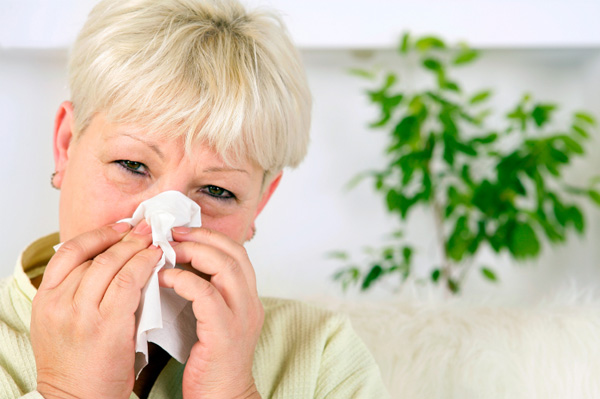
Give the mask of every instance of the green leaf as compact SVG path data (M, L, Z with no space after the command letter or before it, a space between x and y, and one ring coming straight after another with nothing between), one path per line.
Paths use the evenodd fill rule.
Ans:
M387 247L389 248L385 248L382 252L382 257L386 260L392 260L394 257L394 250L395 249Z
M441 275L441 272L439 268L437 268L433 270L431 274L431 279L434 283L438 282L439 279Z
M475 181L474 183L471 173L471 169L469 165L465 163L461 169L460 177L464 180L463 181L467 186L469 188L472 190L476 187ZM469 200L465 200L466 203Z
M379 174L375 175L375 190L378 191L382 191L382 190L384 186L384 182L385 176L382 174Z
M485 101L489 98L491 94L491 90L483 90L473 95L469 100L469 104L474 105Z
M479 56L479 52L475 50L469 49L465 49L459 53L453 61L454 66L455 65L461 65L469 63L473 61Z
M568 149L577 154L581 154L585 153L583 148L578 142L574 140L570 137L566 135L557 136L565 145Z
M454 138L458 132L458 128L450 110L445 108L439 115L439 119L443 126L444 130L444 134L447 135L454 140Z
M436 72L441 70L443 69L442 64L437 60L432 58L428 58L423 61L423 64L426 68Z
M546 104L537 104L534 108L531 115L535 122L538 127L542 127L545 124L550 120L552 112L556 109L556 105Z
M488 116L492 115L492 110L488 109L485 109L478 113L477 114L475 117L475 122L479 125L481 125L485 120Z
M470 244L473 237L469 228L467 216L463 215L457 219L453 231L447 241L446 245L449 257L455 261L459 261L462 260L469 247Z
M442 88L448 90L453 91L459 93L461 92L461 90L457 83L450 81L446 81Z
M515 222L509 238L509 249L515 258L521 258L532 257L538 254L540 250L540 244L536 234L532 227L529 224L520 222Z
M585 222L583 218L583 215L579 209L578 207L572 206L567 211L569 218L575 227L575 228L579 233L583 233L585 229Z
M445 49L446 47L445 43L440 39L436 37L432 36L427 36L417 40L415 44L416 47L419 51L424 52L428 51L432 49Z
M352 75L354 75L363 78L371 80L374 80L376 76L374 72L363 69L357 68L352 68L347 71Z
M444 67L440 64L440 68L436 70L438 87L441 89L446 86L447 83L446 74Z
M583 215L580 210L576 207L574 206L570 206L567 211L568 217L571 221L578 232L581 233L585 230L585 224L584 220Z
M455 142L456 150L473 157L478 155L476 149L469 145L470 144L466 144L456 141Z
M413 249L411 247L405 246L402 250L402 255L404 260L406 264L410 263L411 258L413 253Z
M346 191L347 190L351 190L358 186L361 183L368 177L372 175L372 173L366 172L362 172L360 173L359 173L353 177L351 179L345 186Z
M452 62L455 65L462 65L467 64L472 62L479 56L479 52L474 50L467 50L460 52Z
M571 128L579 135L584 138L589 138L589 135L586 130L577 125L572 125Z
M451 279L449 279L448 282L448 287L453 294L457 294L460 290L460 284L458 281Z
M555 217L560 226L565 227L569 218L569 216L567 212L567 208L563 205L557 197L553 196L553 208Z
M394 212L396 210L400 209L400 204L402 197L396 190L392 189L390 189L387 194L386 197L386 202L388 209L390 212Z
M443 137L444 143L444 147L443 158L446 162L448 165L453 166L454 164L454 156L456 151L455 142L454 138L448 134L444 134Z
M408 115L401 120L396 126L394 130L394 134L398 141L399 145L410 144L414 144L418 142L420 138L420 126L418 118L412 115Z
M539 220L539 222L547 236L551 242L561 242L565 240L565 235L559 232L552 224L547 221L543 220Z
M393 73L388 73L386 77L386 80L383 89L386 90L390 88L395 84L397 80L397 76Z
M558 163L566 164L569 163L569 157L567 154L552 147L548 148L548 152L551 158Z
M326 255L327 258L332 259L344 260L344 261L348 260L349 256L347 252L343 251L330 251L332 252L328 252Z
M360 277L360 270L353 266L340 270L335 273L333 277L334 281L341 281L343 291L346 291L349 285L357 283Z
M525 131L526 130L528 115L524 112L521 104L519 104L514 110L507 114L507 118L512 119L518 122L519 122L521 131Z
M491 133L488 135L474 138L470 140L471 145L472 144L490 144L496 141L499 137L497 133Z
M589 197L598 205L600 205L600 192L593 190L589 190L588 193Z
M369 127L372 128L378 128L386 125L391 118L391 113L384 113L379 120L376 121L369 124Z
M363 281L361 288L361 290L365 291L366 290L371 286L373 282L377 281L382 275L384 271L380 265L374 265L369 272Z
M384 126L390 120L392 113L402 101L404 95L400 94L390 96L387 92L389 88L388 85L393 85L396 79L394 75L389 75L384 88L378 91L369 91L368 94L372 102L380 105L381 115L379 120L371 123L370 127L374 128Z
M404 33L402 37L400 47L399 49L400 53L406 54L408 52L410 43L410 35L407 31L407 33Z
M574 114L574 117L580 121L584 122L592 126L596 126L596 122L595 118L591 115L587 113L583 112L578 112Z
M497 282L499 280L498 279L494 271L489 268L485 267L482 267L480 270L483 276L487 279L493 282Z

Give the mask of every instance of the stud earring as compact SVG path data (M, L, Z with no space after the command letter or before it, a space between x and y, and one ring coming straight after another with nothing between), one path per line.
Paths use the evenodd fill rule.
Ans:
M51 186L55 189L59 190L59 189L54 183L54 179L58 172L56 170L53 174L52 172L51 179Z
M255 237L256 233L256 228L253 224L251 227L252 232L252 236L246 241L250 241Z

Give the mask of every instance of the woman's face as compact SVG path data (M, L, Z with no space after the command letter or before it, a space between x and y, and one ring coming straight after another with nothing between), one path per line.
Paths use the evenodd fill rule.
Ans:
M57 174L53 182L61 189L60 204L60 240L66 241L84 232L130 217L141 202L167 190L180 191L199 204L201 208L203 226L223 233L240 244L251 237L254 220L266 203L279 182L280 175L263 190L263 171L257 164L247 161L229 167L210 147L203 144L194 145L189 157L184 150L183 139L167 139L150 137L129 125L120 125L107 122L101 113L95 116L86 130L76 140L72 140L72 109L70 103L66 102L61 105L56 119L54 147Z

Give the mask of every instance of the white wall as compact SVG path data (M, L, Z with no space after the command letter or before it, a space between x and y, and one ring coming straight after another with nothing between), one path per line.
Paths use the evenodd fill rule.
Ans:
M265 6L279 10L298 45L305 49L332 48L387 48L394 46L400 31L408 29L420 33L443 33L444 37L454 40L467 40L475 46L484 48L545 47L587 47L600 45L600 31L597 27L600 2L591 0L366 0L241 0L246 4L254 6ZM84 18L97 0L1 0L0 5L0 47L64 48L71 43L80 27Z
M311 147L307 159L297 170L287 172L278 191L257 222L258 236L247 246L258 274L261 292L266 295L293 297L339 293L338 287L329 281L339 264L324 257L328 251L340 249L359 253L364 245L377 245L395 225L383 211L383 203L366 182L349 192L343 188L357 172L382 165L382 151L385 141L384 132L370 132L365 126L375 115L363 96L364 82L345 73L348 67L368 65L393 59L392 51L376 50L370 59L357 58L350 49L352 43L338 43L334 49L324 36L322 45L306 45L303 52L315 103ZM65 80L66 50L59 45L57 49L41 49L23 44L11 49L0 49L0 110L2 154L0 161L2 228L0 235L0 250L5 256L0 268L0 276L9 273L21 248L41 234L55 230L58 193L50 188L49 182L52 171L51 138L54 113L61 100L68 98ZM571 48L561 49L563 42L544 43L545 50L504 50L497 47L527 47L536 41L530 37L520 46L512 36L501 45L489 44L478 66L465 71L461 78L469 88L493 86L496 90L495 104L501 109L515 102L523 91L532 91L541 98L559 102L567 108L585 108L600 113L600 40L595 39L596 49L577 48L589 44L583 35L570 41ZM600 278L599 256L600 212L592 208L588 214L588 234L585 240L573 237L569 244L550 251L547 247L539 263L511 267L506 258L498 261L502 284L494 288L485 284L477 277L470 280L465 288L469 295L478 296L491 293L514 298L534 298L556 289L572 278L581 286L596 286ZM416 260L423 271L434 260L431 221L426 213L416 213L409 223L409 238L422 244ZM587 177L600 170L599 142L596 137L590 144L588 161L577 164L569 174L574 181L584 182ZM450 37L463 33L453 31L442 14L418 30L435 32L438 25L444 27L443 36ZM364 32L377 31L377 20L360 29ZM6 14L0 13L0 27L6 20ZM298 10L297 19L306 21L306 17ZM310 31L310 23L304 22L304 33ZM333 17L331 7L322 12ZM353 36L352 29L338 29ZM384 41L378 41L373 47L385 46ZM0 43L6 45L5 36L0 35ZM493 38L489 26L486 37ZM548 2L557 6L562 2ZM77 25L75 20L66 25ZM373 7L382 7L383 1ZM321 21L317 26L328 25Z

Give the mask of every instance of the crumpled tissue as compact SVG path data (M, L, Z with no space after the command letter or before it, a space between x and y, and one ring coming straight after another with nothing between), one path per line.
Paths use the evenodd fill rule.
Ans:
M153 342L161 347L180 363L186 363L193 345L198 341L196 333L196 319L193 312L191 303L177 295L172 289L159 287L158 272L164 268L172 268L176 266L175 253L169 242L173 240L171 229L175 227L201 227L201 210L197 203L178 191L165 191L141 203L130 218L119 221L127 222L134 226L145 219L152 230L153 244L161 248L163 253L143 291L136 315L137 328L136 333L136 346L135 369L136 378L144 367L148 364L148 342Z
M119 222L127 222L133 226L145 219L152 229L153 244L161 248L163 253L146 285L143 289L139 306L136 312L136 342L135 371L136 379L142 370L148 363L148 342L153 342L161 347L182 364L186 362L193 346L198 340L196 333L196 319L194 315L191 302L180 297L171 289L160 287L158 280L158 273L161 269L176 267L176 257L173 248L168 242L173 240L171 232L172 227L201 227L201 210L199 205L178 191L165 191L141 203L135 211L132 217L120 220ZM53 249L58 250L63 243L59 243Z

